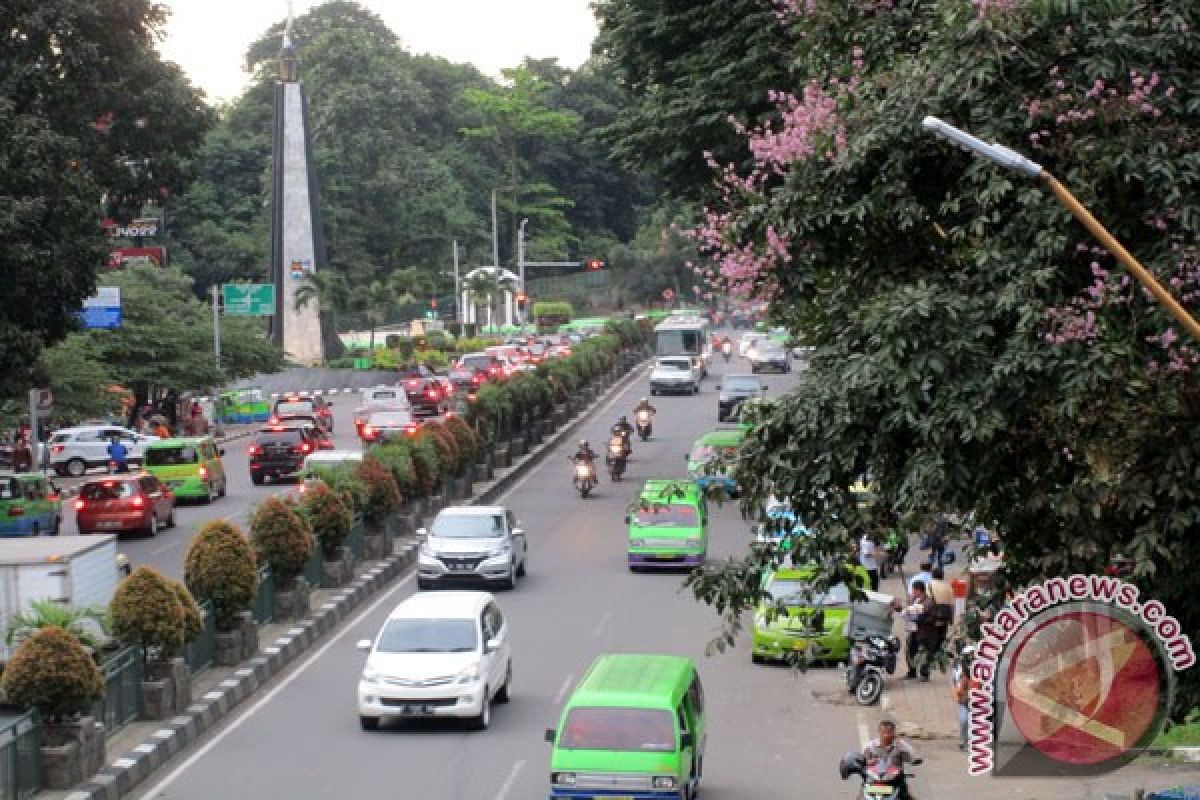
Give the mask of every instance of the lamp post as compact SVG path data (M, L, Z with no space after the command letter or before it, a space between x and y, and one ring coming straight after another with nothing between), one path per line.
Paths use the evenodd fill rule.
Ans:
M1040 165L1017 152L997 143L989 144L933 116L926 116L921 124L924 129L968 151L989 159L1002 166L1020 172L1028 177L1042 180L1062 203L1167 309L1172 316L1198 340L1200 340L1200 325L1180 304L1073 195L1064 185Z

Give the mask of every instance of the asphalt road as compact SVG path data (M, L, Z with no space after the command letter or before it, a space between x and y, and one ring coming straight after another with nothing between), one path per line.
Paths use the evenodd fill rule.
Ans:
M813 797L849 794L836 776L835 755L858 744L856 716L816 702L802 688L803 677L786 670L752 667L746 649L706 658L704 647L716 631L716 616L681 590L681 574L631 574L625 564L623 512L644 478L684 476L684 456L695 437L716 425L716 376L711 376L698 397L656 397L655 434L649 443L636 442L627 479L618 485L605 480L586 501L571 489L567 450L552 454L512 489L504 502L515 511L530 536L530 573L515 591L498 595L513 630L514 701L495 709L491 730L476 734L455 723L406 724L367 734L359 729L353 695L365 656L354 649L355 640L372 637L392 607L415 589L411 578L396 586L187 759L169 766L137 796L163 798L255 797L260 798L364 797L394 794L403 786L436 800L505 800L547 796L549 748L541 734L556 722L564 698L594 657L604 652L660 652L691 656L699 665L709 704L709 729L704 796L715 800L795 798L797 781L802 781ZM732 505L714 510L709 558L721 559L741 550L749 538L748 527ZM581 435L599 443L616 415L629 412L648 386L640 379L586 424ZM795 381L795 376L769 376L772 395ZM823 745L814 749L796 747L818 731ZM714 373L726 369L719 358Z

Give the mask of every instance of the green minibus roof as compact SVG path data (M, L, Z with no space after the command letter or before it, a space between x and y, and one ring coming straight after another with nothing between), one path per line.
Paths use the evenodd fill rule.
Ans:
M687 691L694 668L688 658L663 655L611 654L597 657L568 702L568 708L579 706L604 707L654 708L673 709L683 693Z

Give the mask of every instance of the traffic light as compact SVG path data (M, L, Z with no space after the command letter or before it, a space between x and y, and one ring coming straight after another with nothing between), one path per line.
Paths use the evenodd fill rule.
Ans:
M587 269L590 271L595 271L603 269L605 265L604 261L600 259L592 259L587 262Z

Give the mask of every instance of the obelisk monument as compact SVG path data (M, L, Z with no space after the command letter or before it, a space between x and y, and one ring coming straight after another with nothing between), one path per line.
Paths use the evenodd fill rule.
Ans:
M275 87L275 118L272 205L272 279L276 288L276 310L272 332L273 341L297 364L312 365L324 361L325 351L320 298L311 295L303 305L297 304L297 294L326 263L320 223L316 178L312 162L307 120L307 103L298 74L299 64L292 38L293 16L290 3L280 56L280 78Z

